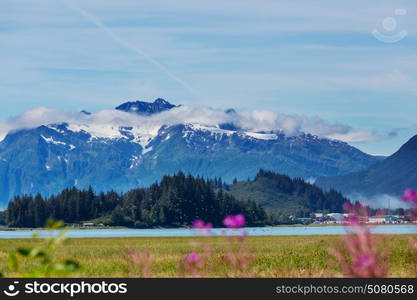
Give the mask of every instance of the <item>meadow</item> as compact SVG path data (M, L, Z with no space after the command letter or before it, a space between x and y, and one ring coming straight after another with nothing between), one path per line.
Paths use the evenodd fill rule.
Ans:
M342 277L343 275L339 265L328 249L337 248L340 244L340 236L264 236L262 237L248 237L244 240L247 265L244 270L237 270L224 261L231 242L224 237L210 237L134 238L116 238L68 239L56 249L54 259L74 259L80 264L81 268L67 276L74 277L139 277L144 275L143 269L149 268L145 277L179 277L191 275L181 269L180 264L188 254L194 251L200 253L209 251L205 265L193 276L214 277ZM417 262L416 251L411 251L411 244L417 240L417 235L386 235L378 237L378 247L387 254L386 260L390 268L389 277L417 277ZM19 273L12 272L8 266L9 253L20 247L40 247L45 241L38 239L17 239L15 240L0 240L0 271L7 277L20 276L34 268L37 262L32 259L27 259L22 263Z

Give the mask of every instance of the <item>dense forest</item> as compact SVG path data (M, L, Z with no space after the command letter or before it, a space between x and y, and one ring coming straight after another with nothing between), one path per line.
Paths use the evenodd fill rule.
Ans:
M67 223L75 223L102 218L103 222L108 225L126 226L140 228L159 227L175 227L190 226L194 220L201 219L211 222L216 226L221 226L223 218L228 215L241 213L245 215L248 226L262 226L266 224L268 218L266 213L259 205L252 201L240 201L222 189L227 186L220 179L208 180L198 177L187 176L181 172L172 176L165 176L160 183L156 183L147 188L140 188L132 190L124 194L113 192L95 194L92 188L81 190L75 187L64 190L58 195L43 199L42 195L30 196L17 196L9 203L6 213L6 224L11 227L42 227L48 219L61 220Z

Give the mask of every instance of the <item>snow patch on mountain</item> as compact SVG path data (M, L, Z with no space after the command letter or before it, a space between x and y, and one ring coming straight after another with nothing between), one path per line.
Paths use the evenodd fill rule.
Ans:
M91 136L90 140L103 138L110 139L127 139L127 137L122 134L119 127L115 126L111 124L92 124L94 123L86 124L77 124L71 123L73 124L68 124L68 130L75 132L82 132L87 133Z
M247 136L260 140L277 140L278 138L279 137L275 134L258 133L250 132L245 132L244 134Z
M132 155L131 161L131 165L130 165L129 169L132 169L138 166L140 162L140 156Z
M231 136L235 134L238 134L243 137L249 137L260 140L277 140L278 138L277 134L270 133L270 134L259 132L241 132L237 130L229 130L223 129L218 126L210 126L199 124L187 124L186 128L188 129L184 132L184 133L183 137L187 137L195 131L203 131L211 133L211 134L216 136L221 135Z
M65 143L65 142L54 140L53 137L46 137L42 134L40 135L45 142L56 145L68 147L70 151L74 150L76 147L74 145Z
M110 123L111 124L96 123L98 124L90 123L73 123L69 124L66 124L66 130L76 133L82 133L86 134L90 136L89 140L90 142L94 141L101 140L105 142L109 140L119 140L119 139L137 143L144 149L148 146L148 145L154 138L158 136L158 133L161 126L152 124L137 125L133 126L128 123L127 126L120 126ZM59 129L53 128L57 131Z
M147 147L149 148L145 148L142 152L143 155L153 150L153 147Z
M52 137L48 138L44 137L46 136L41 135L41 136L45 142L50 143L57 145L61 145L66 146L67 144L63 142L59 141L55 141Z
M50 124L47 126L46 127L55 131L58 133L65 135L66 132L64 130L60 129L59 125L57 124Z
M219 128L219 126L212 126L204 125L196 123L192 124L193 123L190 123L186 125L186 129L188 129L184 132L184 136L188 135L188 133L196 131L204 131L209 132L214 135L218 135L218 134L222 135L224 134L228 136L234 135L235 131L227 130Z

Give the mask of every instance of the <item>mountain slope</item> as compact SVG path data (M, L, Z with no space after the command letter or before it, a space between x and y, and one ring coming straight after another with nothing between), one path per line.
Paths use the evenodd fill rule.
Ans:
M397 196L402 194L406 188L417 188L417 134L400 148L396 153L382 161L364 170L350 174L332 177L324 177L317 180L316 184L324 188L333 188L347 194L351 194L356 193L367 196L372 196L384 194L396 195Z
M243 179L255 176L261 167L293 177L310 178L343 174L368 167L380 159L364 153L346 143L306 134L287 136L281 132L253 132L245 131L231 124L222 124L212 126L190 123L169 125L149 123L151 116L170 109L182 109L158 98L154 103L138 102L128 102L118 107L119 114L141 114L137 125L117 126L111 123L67 123L55 124L11 132L0 143L0 203L4 204L15 195L40 193L46 197L58 192L67 187L87 188L90 184L96 191L114 190L121 192L140 186L146 186L160 179L167 174L173 174L181 170L185 172L210 178L220 177L229 182L234 178ZM83 120L95 120L93 114L80 113Z

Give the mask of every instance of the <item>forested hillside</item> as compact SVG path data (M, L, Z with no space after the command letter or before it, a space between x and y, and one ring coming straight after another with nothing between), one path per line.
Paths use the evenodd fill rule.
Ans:
M288 176L268 171L260 170L256 177L252 180L235 182L228 187L229 193L239 200L251 199L276 216L276 222L280 223L288 221L288 216L293 215L300 217L307 217L313 212L343 212L343 204L350 201L339 193L333 190L326 192L316 186L306 182L302 179L293 179Z

